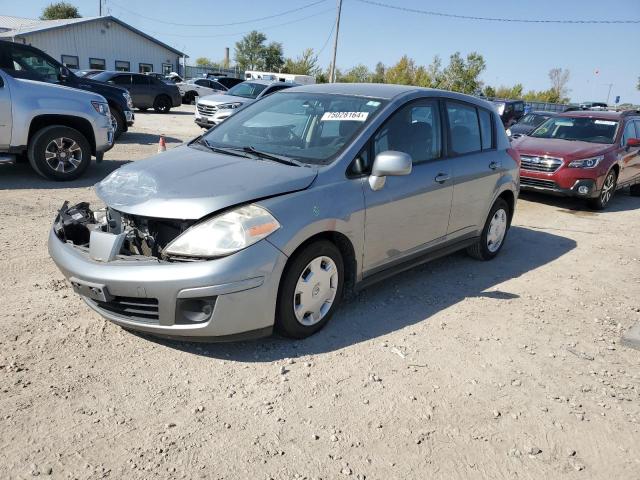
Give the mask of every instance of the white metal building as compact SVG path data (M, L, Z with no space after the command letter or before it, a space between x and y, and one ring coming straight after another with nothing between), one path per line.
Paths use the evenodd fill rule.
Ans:
M44 51L70 68L126 71L137 72L181 73L186 55L174 48L138 30L113 16L89 17L60 20L38 20L0 15L0 40L7 40L32 45Z

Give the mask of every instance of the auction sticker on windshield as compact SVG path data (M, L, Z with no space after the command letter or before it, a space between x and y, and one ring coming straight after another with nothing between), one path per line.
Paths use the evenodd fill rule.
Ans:
M364 122L368 117L369 112L325 112L322 117L320 121L338 121L342 120L355 121L359 121Z

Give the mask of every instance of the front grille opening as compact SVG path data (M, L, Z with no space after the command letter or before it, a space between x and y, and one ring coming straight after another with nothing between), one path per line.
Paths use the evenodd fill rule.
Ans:
M521 168L525 170L543 172L548 173L552 173L558 170L562 164L562 160L557 158L547 157L540 157L525 155L521 155Z
M157 298L144 298L117 296L106 302L90 299L89 301L93 303L97 308L133 321L152 324L157 324L159 321L159 303Z
M534 187L552 189L556 189L557 187L556 183L552 181L548 180L530 178L521 176L520 181L521 186L528 187Z

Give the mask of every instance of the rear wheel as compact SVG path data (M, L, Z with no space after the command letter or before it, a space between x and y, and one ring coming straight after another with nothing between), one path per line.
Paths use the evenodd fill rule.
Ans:
M63 126L48 126L37 132L30 141L28 149L28 157L31 165L37 173L46 178L59 181L66 181L78 178L88 167L91 161L91 147L85 137L78 131L72 128Z
M497 256L503 245L509 228L509 222L510 208L506 201L499 197L494 204L491 209L478 242L467 249L469 255L479 260L490 260Z
M158 113L168 113L171 108L171 100L167 96L161 95L155 98L153 109Z
M602 210L606 208L614 194L617 186L617 175L615 170L611 170L607 175L604 180L602 189L598 197L588 200L589 207L595 210Z
M190 105L194 103L197 95L194 91L190 91L186 93L183 100L184 103Z
M294 257L284 272L278 298L276 327L283 335L294 338L305 338L315 333L325 326L341 301L344 279L344 266L342 256L338 248L331 242L323 240L311 244L306 247Z

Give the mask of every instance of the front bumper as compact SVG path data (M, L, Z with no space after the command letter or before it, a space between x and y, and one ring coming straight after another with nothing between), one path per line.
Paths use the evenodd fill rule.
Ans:
M92 260L87 250L62 242L52 229L48 239L49 254L68 280L86 285L101 285L113 301L103 303L82 295L84 302L104 317L125 328L170 337L213 339L231 339L249 333L269 334L273 326L279 282L287 257L265 239L248 248L230 256L208 261L184 262L162 262L154 258L138 260L132 259L120 259L105 263ZM213 299L213 311L209 319L198 323L180 322L184 316L180 309L186 299Z
M568 188L564 188L554 181L547 179L532 178L521 174L520 179L520 186L521 190L537 191L550 194L561 196L585 198L595 198L599 195L600 191L595 180L591 179L581 179L575 180L574 184Z
M222 109L218 110L211 115L207 115L199 112L196 106L195 119L195 123L203 128L207 128L207 129L219 124L235 113L239 109Z

